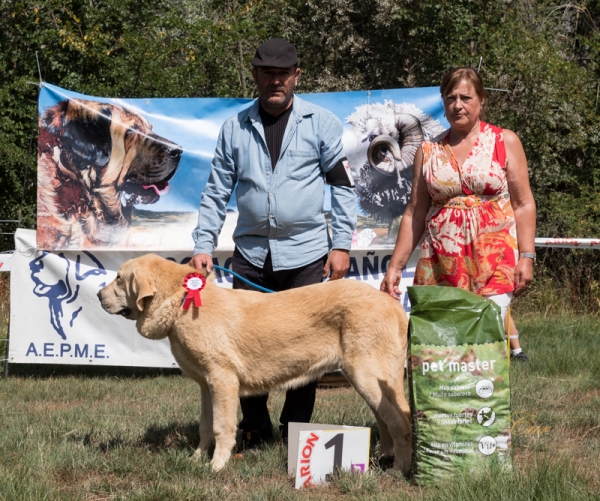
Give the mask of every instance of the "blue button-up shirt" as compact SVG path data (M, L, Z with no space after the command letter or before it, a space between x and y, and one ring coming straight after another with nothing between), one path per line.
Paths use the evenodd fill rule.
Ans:
M259 112L259 99L250 107L225 122L220 131L209 179L202 195L197 226L193 233L195 245L194 254L201 253L211 254L217 245L218 237L226 216L226 207L237 182L236 198L239 215L233 236L236 246L245 258L255 266L262 267L270 249L274 270L294 269L315 261L325 255L331 248L349 250L356 221L356 195L353 187L331 186L332 237L330 240L324 210L324 174L333 168L342 156L342 125L340 120L330 112L294 96L293 107L283 139L280 156L273 171Z

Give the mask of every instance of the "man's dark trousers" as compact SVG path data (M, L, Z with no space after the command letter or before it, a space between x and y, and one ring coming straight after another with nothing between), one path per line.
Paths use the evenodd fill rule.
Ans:
M274 291L281 291L322 282L324 268L327 256L305 266L289 270L273 271L270 253L268 254L263 268L257 267L246 260L236 247L232 259L232 267L233 271L255 284ZM287 391L284 406L280 417L282 438L287 438L289 422L309 422L313 411L315 400L317 381L313 381L305 386ZM240 402L243 416L239 426L243 432L259 431L263 440L269 440L272 436L272 426L267 406L268 394L240 398ZM258 290L234 276L233 283L233 289Z

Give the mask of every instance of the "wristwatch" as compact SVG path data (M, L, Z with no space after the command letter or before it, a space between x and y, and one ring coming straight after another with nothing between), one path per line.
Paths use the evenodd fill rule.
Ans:
M528 258L532 259L534 264L535 264L536 260L536 253L534 252L524 252L520 253L520 258Z

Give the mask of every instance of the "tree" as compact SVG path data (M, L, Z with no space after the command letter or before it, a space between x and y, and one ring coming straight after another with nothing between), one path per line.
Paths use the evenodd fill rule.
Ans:
M248 65L259 42L271 36L281 36L297 44L303 71L299 92L321 92L439 85L442 76L449 67L463 65L479 67L486 86L504 91L491 91L485 107L488 120L518 133L526 150L538 213L538 235L583 237L600 235L600 127L598 122L600 86L600 1L586 0L566 4L555 0L421 0L333 0L323 3L313 0L157 0L148 3L129 0L0 0L0 103L4 108L0 121L0 219L22 218L22 225L32 228L35 222L35 175L36 85L39 80L35 54L39 56L42 77L46 81L87 94L120 97L250 97L254 93ZM600 273L586 257L589 271L599 281ZM2 248L13 248L9 239L3 239ZM26 200L19 215L23 188ZM28 181L22 184L29 161Z

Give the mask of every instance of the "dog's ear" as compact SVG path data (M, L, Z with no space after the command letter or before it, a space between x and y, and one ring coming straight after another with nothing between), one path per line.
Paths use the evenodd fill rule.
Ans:
M68 104L68 100L64 100L53 106L45 110L39 121L38 146L38 156L45 152L52 154L53 148L62 146L61 138L63 134L63 124Z
M154 296L156 292L152 278L145 274L138 273L133 275L133 292L136 298L136 306L139 311L143 311L145 306L145 299Z
M111 106L92 101L78 100L69 100L67 108L64 113L63 118L61 161L64 165L70 165L77 170L83 170L90 167L95 168L103 168L109 163L112 146L112 141L110 129L112 117Z
M68 99L62 101L46 110L40 119L40 125L48 130L52 135L62 136L62 131L64 124L64 118L67 112L69 100Z

